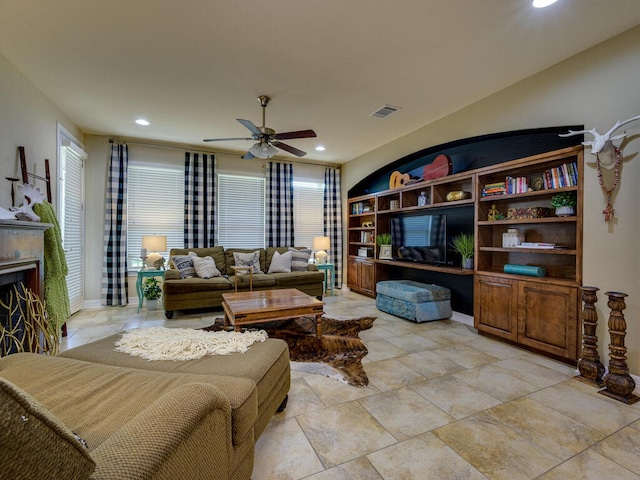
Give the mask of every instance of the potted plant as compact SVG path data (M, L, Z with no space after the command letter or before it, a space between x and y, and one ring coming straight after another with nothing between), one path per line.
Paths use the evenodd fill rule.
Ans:
M472 233L461 233L454 237L450 245L454 251L460 255L462 259L462 267L468 269L473 268L474 242L474 237Z
M551 200L551 206L555 208L555 212L557 216L570 216L575 214L575 207L577 203L577 196L575 191L568 192L564 192L554 195Z
M378 258L381 259L392 259L391 244L392 238L389 233L381 233L376 236L376 243L380 250Z
M149 277L144 280L143 289L143 293L144 297L147 301L147 306L148 310L156 310L157 306L157 302L161 295L161 291L160 282L154 277Z

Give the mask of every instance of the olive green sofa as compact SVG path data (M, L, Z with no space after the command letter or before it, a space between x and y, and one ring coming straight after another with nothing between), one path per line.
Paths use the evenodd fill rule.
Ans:
M260 270L265 273L253 274L251 280L253 290L264 290L288 288L295 288L307 294L321 299L323 294L324 273L318 270L316 264L308 264L306 271L294 271L287 273L267 273L275 252L283 253L290 249L286 247L273 247L254 249L240 249L234 248L226 249L221 246L207 248L175 249L170 250L169 269L165 272L163 286L163 305L166 318L171 319L176 311L216 307L220 307L222 303L222 293L233 292L237 284L238 291L248 291L250 287L250 275L236 275L231 267L235 265L233 252L246 253L260 251ZM180 272L176 269L171 260L175 255L186 255L191 251L199 257L211 256L223 276L209 278L180 278Z

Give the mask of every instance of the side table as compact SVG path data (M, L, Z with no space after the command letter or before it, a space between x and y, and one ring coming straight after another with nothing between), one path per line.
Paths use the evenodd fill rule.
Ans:
M164 270L152 269L142 269L138 271L136 285L136 290L138 298L138 308L137 312L139 313L142 307L144 299L143 288L143 277L162 277L164 280Z
M326 263L324 264L316 264L317 268L322 271L323 271L324 275L324 283L323 287L324 293L330 290L333 296L333 291L335 280L335 268L334 264L330 263ZM330 284L329 281L329 275L330 277Z

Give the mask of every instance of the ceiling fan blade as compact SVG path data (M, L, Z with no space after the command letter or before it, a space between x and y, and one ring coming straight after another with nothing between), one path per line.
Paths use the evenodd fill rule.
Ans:
M238 123L239 122L252 132L253 134L258 135L262 135L262 133L251 121L242 119L237 119Z
M303 130L299 131L295 131L275 134L275 138L279 140L297 139L302 138L308 138L317 137L316 133L312 130Z
M242 154L242 158L246 160L247 159L251 159L256 157L249 151L247 151L243 156Z
M208 142L227 141L246 140L253 140L253 138L249 137L248 138L244 137L239 137L237 138L225 138L207 139L203 139L204 142Z
M306 155L306 152L303 151L291 146L290 145L279 142L273 142L276 147L286 151L295 155L299 157L302 157Z

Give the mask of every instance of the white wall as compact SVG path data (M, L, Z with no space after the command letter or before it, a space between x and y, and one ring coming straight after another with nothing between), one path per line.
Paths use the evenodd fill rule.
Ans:
M30 82L26 79L8 59L0 54L0 206L6 208L11 206L11 183L4 178L11 177L21 178L19 158L17 148L24 145L26 156L28 171L45 177L44 159L49 158L51 176L55 180L57 169L57 124L59 123L82 142L82 135L75 125L70 121ZM35 181L36 186L46 195L45 182ZM56 182L52 181L53 204L55 205L56 191ZM16 204L20 205L24 199L16 190Z
M614 38L523 81L348 163L343 168L343 195L361 179L381 167L406 155L427 147L458 139L496 132L561 125L583 124L588 128L596 127L599 132L607 131L614 123L640 114L640 27L636 27ZM628 326L626 341L630 371L636 375L640 374L640 257L637 241L640 233L640 216L638 212L640 201L640 120L625 127L629 135L623 146L625 160L621 180L614 203L616 219L607 225L601 212L606 204L597 179L595 166L587 148L585 176L584 221L584 268L583 283L600 288L597 306L599 314L599 347L603 363L608 364L608 332L606 326L609 314L604 291L621 291L629 294L625 315ZM610 173L605 180L611 182Z

